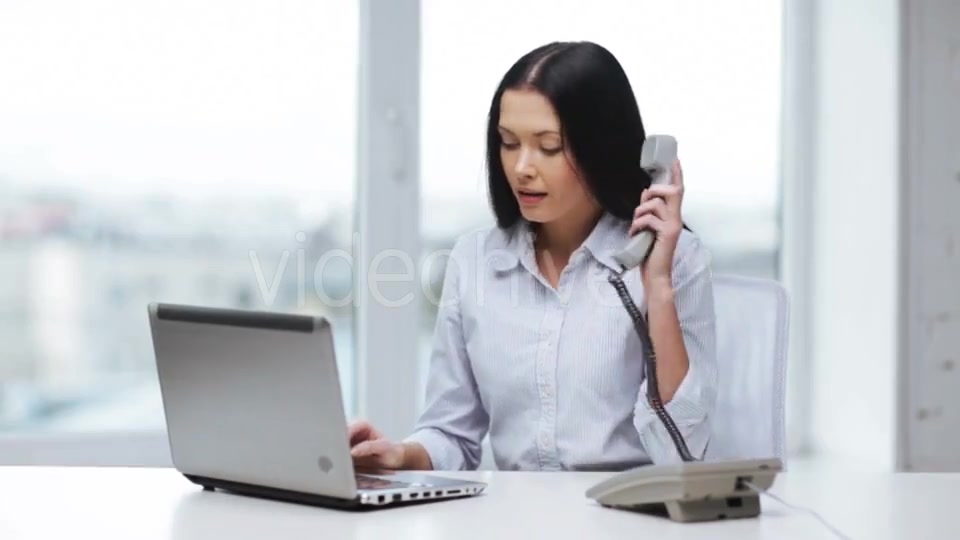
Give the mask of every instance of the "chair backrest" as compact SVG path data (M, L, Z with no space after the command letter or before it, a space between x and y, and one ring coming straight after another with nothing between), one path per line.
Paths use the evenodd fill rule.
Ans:
M719 380L716 407L712 420L712 432L705 458L709 460L722 459L779 458L785 462L785 387L789 316L788 296L783 286L774 280L728 275L715 275L713 280L717 333L717 356Z

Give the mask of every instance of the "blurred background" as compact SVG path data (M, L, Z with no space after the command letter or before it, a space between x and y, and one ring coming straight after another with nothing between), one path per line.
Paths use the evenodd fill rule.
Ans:
M13 461L72 461L47 442L87 441L97 462L126 461L163 464L164 422L146 314L147 302L160 301L321 314L332 319L347 416L365 414L381 396L363 389L377 374L361 375L358 353L377 333L359 330L366 305L354 295L363 209L383 206L390 194L375 162L386 158L361 151L370 133L364 123L364 53L399 46L419 67L396 75L416 90L405 152L413 163L416 204L390 218L364 218L368 227L410 230L416 235L415 272L426 284L405 312L417 321L416 345L389 363L416 372L420 386L403 390L419 405L443 267L427 262L471 228L492 225L484 181L484 123L491 95L504 71L522 54L548 41L585 39L601 43L619 58L632 82L648 132L677 135L687 188L685 219L712 250L716 271L783 280L795 297L790 393L790 452L834 451L857 457L862 442L880 441L870 456L878 465L907 467L904 433L912 411L899 371L912 334L897 334L910 269L900 265L901 163L896 157L903 79L899 43L905 20L897 2L850 2L839 8L818 2L768 1L539 0L470 2L282 1L37 0L0 3L0 432ZM401 12L412 22L413 41L391 45L391 33L364 32L366 21ZM877 431L844 436L845 420L884 416ZM123 440L146 435L150 450L121 458ZM839 175L871 177L835 192L821 187ZM854 359L873 350L850 344L870 335L885 359ZM847 21L857 21L865 45L840 34ZM929 415L960 419L947 405L926 405ZM817 378L839 361L844 383ZM854 330L832 333L857 318L868 302L872 307ZM877 274L852 269L865 260L887 269ZM885 240L854 249L870 229ZM878 227L843 224L882 215ZM843 396L828 420L822 405ZM870 361L869 376L857 376Z

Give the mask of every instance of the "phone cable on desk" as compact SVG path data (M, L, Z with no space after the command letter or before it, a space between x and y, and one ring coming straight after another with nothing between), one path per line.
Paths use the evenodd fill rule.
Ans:
M812 509L791 504L767 490L749 481L744 481L743 484L756 492L757 494L769 497L783 505L791 509L807 513L816 519L829 531L840 540L853 540L846 535L817 512Z

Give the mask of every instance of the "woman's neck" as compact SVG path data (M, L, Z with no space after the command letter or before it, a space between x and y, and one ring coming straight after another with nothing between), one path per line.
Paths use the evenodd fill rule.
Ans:
M602 216L602 209L590 209L590 211L577 214L571 213L560 219L545 223L536 224L537 237L536 246L537 250L545 251L561 261L566 261L575 250L580 247L592 231Z

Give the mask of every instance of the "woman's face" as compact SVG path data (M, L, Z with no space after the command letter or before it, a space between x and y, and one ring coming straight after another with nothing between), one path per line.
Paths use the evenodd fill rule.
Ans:
M518 201L523 217L531 222L548 223L569 214L583 215L599 207L578 174L573 157L565 146L561 136L561 125L552 105L542 94L531 90L506 90L502 96L500 108L499 131L501 141L500 154L505 174Z

